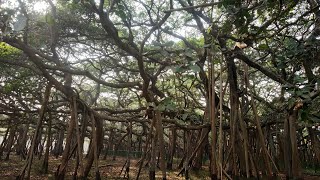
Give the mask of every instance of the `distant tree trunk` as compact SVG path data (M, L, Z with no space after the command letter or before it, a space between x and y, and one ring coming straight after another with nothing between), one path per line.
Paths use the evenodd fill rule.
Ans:
M289 114L289 120L290 138L292 154L292 175L296 178L300 178L302 174L302 171L299 157L297 141L296 125L298 114L298 110L294 108L292 113L291 111Z
M149 169L149 179L151 180L155 180L155 176L156 162L156 157L157 151L156 147L157 131L153 131L153 126L152 125L150 131L151 131L154 132L151 141L151 157L149 165L150 166ZM154 121L156 122L156 118L154 117L153 116ZM155 122L155 126L156 126L156 124Z
M241 145L245 148L243 148L244 154L245 167L246 173L246 177L249 178L250 176L250 172L249 155L249 151L248 147L249 143L248 142L247 127L243 119L243 115L242 115L241 111L238 111L240 126L242 132L241 133L243 137L242 136L243 140L243 145Z
M95 166L94 164L95 168L95 180L99 180L101 179L99 169L99 146L97 136L98 136L97 133L97 129L98 127L96 125L96 117L95 119L92 113L91 115L92 130L93 138L93 146L94 158ZM87 178L87 176L84 177ZM98 124L100 124L99 122ZM100 129L102 129L101 127ZM102 131L101 132L102 134Z
M308 127L308 130L311 141L311 145L318 163L320 163L320 142L318 137L317 136L315 131L317 130L310 128L312 127Z
M69 122L69 126L67 130L67 134L65 148L63 152L61 162L56 171L55 175L56 180L63 180L65 177L65 173L69 158L68 159L70 152L71 148L71 144L73 137L75 126L75 122L72 118ZM72 100L70 100L70 103L72 103Z
M44 134L44 137L41 143L42 136L41 138L42 134L40 137L41 137L40 142L38 148L38 159L40 160L43 154L44 147L45 143L47 140L47 134Z
M263 155L264 163L266 167L267 176L272 176L272 172L271 163L269 157L270 156L266 146L265 138L264 137L260 122L260 118L259 118L256 106L253 99L255 98L251 97L251 104L254 116L255 121L258 134L259 141L263 152L262 151ZM244 72L245 86L248 88L250 88L248 72L248 65L244 65Z
M12 147L14 143L14 139L16 131L16 125L12 125L14 126L10 128L9 135L5 149L7 153L5 159L6 161L9 160L9 157L12 150Z
M230 111L231 109L230 116L230 125L231 133L230 142L232 150L232 156L231 160L232 162L230 167L232 168L232 174L238 177L239 173L237 165L237 154L236 145L235 143L238 129L237 128L237 123L236 123L239 116L238 114L239 112L239 102L238 87L236 70L236 66L234 62L234 58L229 55L231 54L225 54L226 62L226 64L228 68L228 77L230 93L230 105L231 103ZM226 42L223 40L220 40L223 48L224 47Z
M223 179L223 173L224 169L223 164L223 154L224 140L225 136L223 136L223 127L222 129L223 123L223 102L225 91L227 86L227 82L224 88L222 87L223 81L223 61L224 60L220 59L220 76L219 80L220 86L219 91L220 95L219 108L219 129L218 148L219 146L218 153L218 158L217 162L218 166L218 177L219 179Z
M149 144L152 138L153 132L153 128L155 124L155 122L154 118L150 118L152 119L148 119L151 120L150 129L149 128L149 133L146 139L145 144L144 150L141 158L139 161L139 168L137 173L136 180L138 180L141 172L141 170L148 153L148 147L151 145ZM143 128L144 132L146 132L146 130L144 130L148 128Z
M2 158L5 147L7 143L7 139L10 129L11 120L9 120L9 124L6 130L6 132L3 138L2 142L0 146L0 161Z
M103 159L105 160L107 157L109 149L110 150L114 151L113 150L113 148L112 148L114 144L114 139L113 141L114 137L114 131L112 127L110 130L109 137L108 141L107 146L105 149L105 153Z
M271 127L269 126L267 126L268 142L269 142L270 150L271 154L270 152L270 157L271 159L274 163L274 169L273 167L274 171L273 174L276 175L278 175L274 173L276 172L278 168L276 167L279 167L278 161L276 159L277 154L276 152L276 148L274 142L273 133L272 135Z
M190 149L188 151L191 153L187 153L191 155L189 156L188 154L187 161L186 159L185 164L187 164L187 168L186 166L178 173L181 174L183 170L184 171L187 171L189 169L189 165L192 164L193 159L198 160L194 158L197 156L199 156L200 153L202 158L203 151L200 150L205 146L205 141L206 141L208 137L208 133L211 131L207 128L203 128L202 131L202 132L197 143L196 142L196 146L194 146L190 145ZM200 167L197 167L197 171L198 169ZM185 169L186 168L188 169Z
M137 150L135 151L140 152L142 152L142 140L143 142L142 136L138 135L140 136L137 136L137 139L138 143L137 141L138 145Z
M125 139L126 135L127 137L129 132L125 132L127 133L121 137L120 140L118 140L117 144L115 146L114 151L115 152L116 152L121 144L121 142ZM115 153L114 152L113 157L113 161L114 159L115 161L116 157Z
M75 127L77 146L77 157L78 161L77 166L79 170L79 174L76 168L75 172L76 171L75 173L79 179L83 179L84 177L83 160L83 142L80 134L80 130L78 116L77 100L75 96L72 98L71 109L71 120L75 121Z
M103 144L103 125L102 120L95 115L93 111L88 112L93 114L91 115L95 118L90 118L95 120L95 124L96 128L95 131L96 137L95 135L97 147L96 153L95 152L94 149L94 144L91 145L89 152L88 158L84 167L84 177L87 178L87 176L88 176L93 163L95 158L95 153L97 156L97 161ZM93 139L94 137L92 135L92 139L91 141L93 144Z
M201 169L202 167L202 163L203 159L204 151L206 145L205 142L208 138L209 129L205 128L202 128L200 132L200 134L198 142L199 148L196 147L197 150L195 156L194 154L193 166L192 166L194 171L195 170L197 171ZM193 156L192 154L191 156Z
M176 147L176 139L177 135L176 133L176 129L177 128L173 127L171 129L171 135L169 137L170 140L169 145L169 151L167 163L167 168L168 170L172 170L173 162L173 158L175 153Z
M128 133L127 148L127 157L125 167L125 173L124 177L127 177L125 178L130 179L130 174L129 176L130 168L131 159L132 147L132 121L130 121L127 129Z
M42 168L41 172L45 174L49 173L48 172L49 156L49 152L51 144L51 140L52 134L51 135L52 121L52 117L50 112L49 115L48 121L47 136L47 141L45 151L44 158L42 166Z
M21 155L23 159L26 159L27 152L26 148L27 150L26 144L28 139L28 135L29 127L30 124L26 124L23 129L23 134L21 138L21 140L19 146L20 155Z
M62 128L58 129L58 131L56 135L56 140L53 150L53 155L57 158L59 158L57 157L63 154L63 145L65 130L61 127Z
M191 152L190 153L191 147L190 148L191 142L190 144L191 140L191 134L190 130L185 130L185 149L184 147L185 158L183 164L183 166L185 178L187 180L189 179L189 170L188 168L189 164L188 159L190 158Z
M26 172L26 178L29 179L30 179L30 175L32 163L33 161L33 157L36 147L36 142L39 138L39 136L41 136L40 130L42 129L42 124L49 100L50 93L51 91L52 85L50 82L46 87L44 95L44 97L40 110L38 120L36 127L31 144L28 155L28 159L26 163L21 172L17 178L18 179L24 179Z
M214 64L212 61L212 54L213 53L209 52L209 57L208 57L211 64L210 63L209 75L208 92L209 92L208 96L209 102L208 109L209 107L209 117L211 125L211 135L212 133L211 142L211 147L210 168L210 172L211 178L212 180L216 180L217 178L216 156L216 143L217 137L216 118L216 108L215 103L216 105L215 98L215 70Z
M165 180L166 180L166 174L165 157L166 159L165 154L164 139L163 132L162 119L160 113L160 111L156 110L155 113L157 125L157 130L159 146L160 158L160 168L162 171L162 179Z
M16 145L15 152L16 150L16 155L22 155L20 156L24 159L22 154L21 151L22 151L21 149L22 143L22 139L24 131L24 125L19 125L17 129L18 132Z
M290 178L294 177L295 178L299 178L301 175L301 168L298 151L297 145L296 128L296 124L298 112L298 108L297 110L296 107L294 107L288 111L288 116L284 123L284 155L286 174L288 178Z

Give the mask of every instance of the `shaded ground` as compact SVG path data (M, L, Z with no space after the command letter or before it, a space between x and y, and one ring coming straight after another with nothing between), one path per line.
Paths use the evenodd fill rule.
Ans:
M111 157L105 160L100 160L99 165L99 169L102 179L124 179L124 172L120 173L123 166L126 160L118 156L114 162ZM0 180L14 180L21 170L24 165L25 161L20 158L16 156L11 156L9 161L5 161L1 160L0 163ZM57 168L60 162L60 158L57 159L52 156L49 161L49 173L44 175L41 174L41 169L42 161L36 158L33 164L31 174L31 180L39 180L54 179L54 173ZM209 179L208 175L207 170L196 172L190 172L191 179ZM135 159L131 161L130 172L130 179L135 179L138 169L137 165L136 167L137 160ZM178 180L183 179L185 177L177 176L178 170L172 171L167 172L168 180ZM72 173L74 169L74 159L67 169L68 175L67 173L66 179L72 179ZM140 175L140 179L148 179L148 168L143 168ZM156 176L157 179L161 179L161 172L157 169ZM92 168L92 171L88 179L94 179L94 168Z
M100 160L99 167L102 179L116 179L120 180L123 179L124 173L120 174L122 168L126 159L118 157L114 162L110 157L106 160ZM16 156L12 156L9 161L0 161L0 180L14 180L15 178L20 172L25 162L25 161L20 158ZM32 168L31 176L31 180L41 180L54 179L54 173L57 167L60 162L60 158L56 159L56 158L51 157L49 161L49 173L44 175L40 173L42 162L35 158ZM198 172L190 172L190 179L199 179L204 180L209 179L208 167L206 166L203 168L205 169ZM132 160L130 168L130 179L135 179L138 170L136 164L137 160ZM186 179L183 177L179 177L177 176L179 169L174 171L170 171L167 173L168 177L168 180L175 180ZM72 176L74 160L68 166L66 179L72 179ZM139 179L148 179L148 169L144 168L142 171ZM319 180L320 176L309 175L305 175L304 178L306 180ZM161 179L161 172L158 170L156 174L156 179ZM93 171L92 169L92 173L88 179L94 179ZM280 175L278 179L285 179L284 175Z

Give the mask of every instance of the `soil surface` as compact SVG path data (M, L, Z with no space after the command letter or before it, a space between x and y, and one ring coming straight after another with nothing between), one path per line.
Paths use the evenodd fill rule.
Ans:
M119 180L124 179L128 179L124 177L124 171L122 171L124 165L127 159L121 157L117 157L116 160L112 160L112 158L108 158L105 160L100 160L99 164L99 168L101 179L115 179ZM20 172L26 161L16 156L11 156L9 161L0 160L0 180L14 180ZM54 173L60 163L60 158L50 157L49 164L49 170L48 174L41 174L42 159L40 160L36 157L32 166L31 175L31 180L41 180L54 179ZM190 179L209 180L208 166L206 164L203 169L196 172L190 170ZM137 162L139 161L136 159L132 159L129 172L129 178L131 179L135 179L138 169ZM177 170L167 171L167 180L179 180L185 179L185 177L177 176L180 170L176 169ZM71 164L70 162L67 169L67 174L65 179L72 179L72 176L74 169L75 160L71 160ZM308 180L319 180L320 176L312 175L310 173L304 175L303 179ZM148 168L146 167L142 169L139 179L148 179ZM158 168L156 171L156 179L162 179L161 171ZM94 172L94 168L92 168L91 173L88 179L95 179ZM276 179L285 179L285 175L279 173L279 177Z

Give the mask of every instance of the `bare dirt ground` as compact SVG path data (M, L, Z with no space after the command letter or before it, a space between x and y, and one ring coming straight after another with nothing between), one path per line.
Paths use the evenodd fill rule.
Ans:
M124 178L124 172L121 173L122 168L125 162L126 162L125 158L117 157L114 162L110 157L105 160L100 160L99 164L99 168L100 174L102 179L113 179L120 180L128 178ZM25 163L21 158L16 156L12 156L9 161L0 160L0 180L14 180L21 170ZM35 158L32 168L31 175L31 180L47 180L54 179L54 173L58 166L60 162L60 158L57 159L52 156L49 161L49 174L41 174L41 169L42 161ZM190 172L190 180L209 180L208 166L204 166L204 169L197 172ZM137 159L133 159L131 162L130 171L129 175L130 179L135 179L138 170L137 163ZM185 177L177 176L179 170L167 171L167 180L180 180L185 179ZM72 160L67 169L67 173L66 180L72 179L72 175L74 168L74 160ZM143 168L140 175L139 179L144 180L148 180L148 168ZM308 175L304 175L303 179L308 180L320 180L320 176ZM161 172L158 168L156 174L156 179L161 179ZM95 179L94 174L94 169L93 167L91 173L88 179ZM280 173L278 179L285 179L285 177Z

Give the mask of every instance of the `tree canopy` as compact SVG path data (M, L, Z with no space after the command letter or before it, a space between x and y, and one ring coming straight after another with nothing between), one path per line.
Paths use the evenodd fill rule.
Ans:
M8 118L0 121L2 127L10 129L14 123L16 128L25 127L28 135L30 123L36 130L28 151L33 152L44 133L41 129L51 129L49 134L57 134L66 144L60 154L63 160L55 178L64 178L64 168L72 151L72 142L77 144L79 171L78 175L87 176L93 163L102 149L107 147L104 140L111 143L112 129L116 129L138 141L140 136L145 138L144 142L148 147L148 136L144 128L150 129L150 139L154 125L157 136L160 149L169 149L172 138L162 136L169 134L166 125L189 131L199 130L199 137L205 136L211 146L211 160L210 173L212 177L244 174L248 177L262 171L271 176L282 166L274 162L277 153L273 152L273 141L277 142L281 152L291 153L279 153L285 165L284 169L288 177L300 177L303 164L299 158L304 136L299 134L306 131L316 158L320 161L319 149L320 97L320 58L319 54L320 40L320 3L315 0L300 1L226 0L215 1L173 0L156 1L152 0L46 0L4 0L0 5L0 114ZM89 145L92 162L82 163L83 140L87 137L98 146ZM256 151L261 148L265 169L254 164L253 156L259 156ZM32 157L29 152L29 160L19 177L30 176ZM252 131L257 132L256 141L260 141L255 150L250 149ZM225 175L219 175L221 168L219 164L227 164ZM208 136L203 128L209 128L212 134ZM223 145L222 136L231 144ZM244 147L243 151L235 152L236 147ZM152 107L152 117L145 113ZM72 140L72 134L77 135L77 139ZM276 131L276 135L271 135L269 131ZM1 144L0 152L5 151ZM128 138L127 143L135 140ZM239 132L242 137L236 137ZM158 125L159 117L162 122Z

